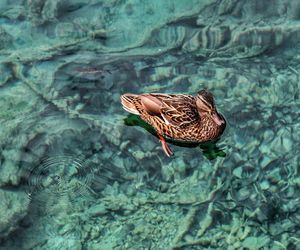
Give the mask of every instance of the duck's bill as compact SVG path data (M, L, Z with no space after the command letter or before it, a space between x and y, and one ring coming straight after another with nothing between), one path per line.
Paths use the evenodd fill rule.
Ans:
M216 124L220 126L221 125L225 122L224 121L221 116L216 113L215 112L212 116L212 118Z

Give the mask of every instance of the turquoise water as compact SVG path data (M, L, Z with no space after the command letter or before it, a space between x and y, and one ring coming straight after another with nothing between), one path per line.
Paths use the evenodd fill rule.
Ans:
M300 249L300 102L299 98L300 50L300 2L286 0L263 1L221 0L167 0L163 1L111 0L39 0L21 1L1 0L0 5L0 238L0 249L171 249ZM121 94L128 92L137 93L154 92L195 94L205 87L214 94L217 107L227 120L227 129L218 142L194 147L170 144L175 155L169 158L165 155L157 138L137 120L122 109L119 99Z

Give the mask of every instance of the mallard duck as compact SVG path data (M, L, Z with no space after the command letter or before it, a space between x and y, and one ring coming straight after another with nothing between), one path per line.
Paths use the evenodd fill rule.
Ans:
M143 120L152 126L155 130L162 144L163 149L167 156L171 156L174 154L167 144L165 139L171 139L176 141L191 142L199 143L216 139L222 134L226 126L226 122L223 116L217 112L213 96L208 90L200 90L196 96L181 94L146 93L141 95L128 93L121 95L121 102L124 109L130 113L140 116Z

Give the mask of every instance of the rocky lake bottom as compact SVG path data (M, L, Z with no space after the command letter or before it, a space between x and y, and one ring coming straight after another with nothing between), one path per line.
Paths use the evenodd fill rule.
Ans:
M3 0L0 6L0 250L13 249L197 249L300 249L300 53L300 2L285 0L261 1L223 0L155 1L121 0L45 0L17 1ZM227 129L217 142L191 147L169 144L176 154L170 158L165 155L157 138L143 127L138 119L124 111L120 103L120 95L124 93L146 93L150 92L195 94L202 89L209 89L214 95L218 110L226 117Z

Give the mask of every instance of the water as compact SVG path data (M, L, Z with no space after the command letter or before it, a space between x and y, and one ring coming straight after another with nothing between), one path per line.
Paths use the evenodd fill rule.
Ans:
M0 151L0 249L300 249L300 195L299 156L300 141L299 60L300 4L296 1L207 1L203 0L177 1L155 1L47 0L15 1L3 0L0 4ZM159 142L150 129L123 110L119 100L120 95L127 92L137 93L152 92L195 94L205 87L214 94L218 109L227 119L227 129L219 141L194 147L170 144L175 155L169 159L163 152Z

